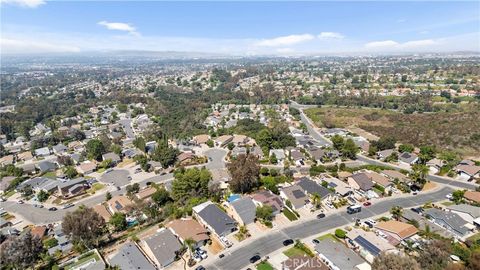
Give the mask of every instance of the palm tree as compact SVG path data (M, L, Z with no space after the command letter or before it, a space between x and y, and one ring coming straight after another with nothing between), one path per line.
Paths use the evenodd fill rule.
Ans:
M403 208L399 206L395 206L391 208L390 212L395 219L398 220L399 220L403 213Z
M316 192L311 195L311 196L313 203L316 209L318 209L322 206L321 199L322 199L320 195Z
M244 236L248 236L249 232L246 226L240 226L239 229L239 233Z
M184 241L184 245L188 248L189 254L189 258L188 265L193 265L193 257L192 253L194 249L194 245L196 242L192 238L188 238Z

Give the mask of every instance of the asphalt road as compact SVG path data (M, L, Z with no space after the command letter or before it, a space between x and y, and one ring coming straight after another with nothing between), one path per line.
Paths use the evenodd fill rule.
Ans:
M474 190L479 186L471 182L464 182L455 180L450 178L433 175L429 175L425 178L430 181L448 185L464 189L472 189ZM291 106L295 108L300 109L301 113L301 118L302 122L306 125L309 133L314 139L319 139L322 144L326 141L330 144L332 142L327 141L314 127L310 120L303 114L303 109L312 107L312 105L302 105L295 102L291 102ZM357 155L357 160L371 165L388 166L396 170L400 170L400 168L392 164L387 163L377 160L372 159L362 155Z
M122 126L125 132L126 136L130 139L135 139L135 135L131 125L132 121L130 118L126 118L128 119L123 119L118 121Z
M262 258L277 250L284 248L282 242L286 239L300 239L310 237L335 228L347 225L354 222L357 218L362 219L369 218L380 215L387 212L394 206L400 206L405 209L424 204L428 202L434 202L445 199L446 195L452 192L451 188L445 187L435 192L414 196L383 200L376 203L367 208L363 206L362 212L352 215L343 212L330 215L322 219L317 219L305 221L300 220L292 225L270 233L262 237L249 239L245 244L240 243L238 247L234 246L228 250L223 252L226 256L221 259L217 258L213 263L206 265L206 269L241 269L250 265L249 260L257 251Z

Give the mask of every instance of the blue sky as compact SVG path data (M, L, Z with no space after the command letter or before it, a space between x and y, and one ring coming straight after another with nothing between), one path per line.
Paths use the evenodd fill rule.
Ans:
M242 55L271 54L287 55L324 53L417 52L436 52L466 50L480 50L480 2L359 2L184 2L134 1L57 1L31 0L1 0L1 43L2 53L72 52L99 50L155 50L196 51L226 53Z

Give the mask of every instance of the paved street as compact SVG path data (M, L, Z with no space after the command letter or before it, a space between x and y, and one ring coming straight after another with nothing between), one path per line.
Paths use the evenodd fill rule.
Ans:
M135 135L131 125L132 121L130 118L126 118L128 119L123 119L118 121L118 123L120 123L125 132L126 136L130 139L135 139Z
M257 238L253 237L245 241L245 243L241 243L224 252L225 257L220 260L217 256L214 262L204 266L208 269L241 269L249 266L249 258L253 256L255 252L259 252L262 257L266 256L275 251L284 248L282 242L286 239L300 239L310 237L332 229L350 224L357 218L363 219L373 217L387 212L394 206L398 205L406 209L412 207L430 202L434 202L445 199L445 197L448 193L453 192L451 188L445 187L437 191L416 196L391 199L380 201L367 208L363 207L361 212L354 215L350 215L344 212L331 215L319 220L315 219L306 221L302 220L292 223L292 225L276 231L270 231L267 235Z
M207 150L204 153L202 153L210 159L205 167L211 170L216 169L221 169L225 168L225 163L224 159L227 153L226 149L212 148Z

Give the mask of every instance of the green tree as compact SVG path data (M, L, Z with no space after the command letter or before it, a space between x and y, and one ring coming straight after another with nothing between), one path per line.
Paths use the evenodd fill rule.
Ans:
M210 139L206 142L206 145L211 148L214 147L214 141Z
M403 144L399 146L399 149L398 147L399 152L404 153L404 152L411 153L414 151L414 146L411 144Z
M424 246L417 259L422 269L430 270L445 269L450 260L451 249L451 245L448 241L438 240L434 240L429 242L429 244Z
M399 206L395 206L391 208L390 212L395 219L398 220L402 217L403 213L403 208Z
M173 199L181 204L185 204L191 197L198 198L207 198L209 195L208 185L212 178L211 174L209 170L203 167L202 169L194 168L177 170L174 175L174 179L172 183L172 191L171 195Z
M249 154L242 154L237 157L237 159L228 164L227 167L233 179L229 182L230 188L233 192L238 192L245 193L251 191L254 187L258 186L259 169L258 163L258 159L256 156Z
M2 259L2 268L9 269L27 269L32 268L38 260L43 252L43 245L40 238L34 236L29 232L17 236L9 237L2 245L0 251L0 256Z
M465 190L457 190L453 192L452 193L453 201L457 204L461 203L462 202L464 198Z
M179 153L179 150L170 146L164 141L160 141L157 146L152 155L152 159L156 161L160 162L163 168L167 168L174 165L177 160L177 157Z
M159 188L152 196L152 201L156 203L159 206L163 206L168 202L171 200L169 192L164 188L162 187L163 188Z
M276 155L273 153L272 152L272 156L271 154L269 160L271 164L277 164L278 162Z
M256 218L260 220L263 223L269 221L270 223L273 219L273 210L271 206L267 205L263 205L256 208Z
M63 219L62 224L62 228L64 233L75 243L79 243L87 247L91 247L93 245L98 245L99 238L104 234L105 230L105 222L103 218L96 212L92 209L84 206L82 206L72 212L67 212Z
M345 141L344 141L343 137L337 134L331 138L331 140L335 149L341 151L344 146Z
M429 172L429 168L425 165L421 164L414 164L412 167L412 178L414 178L416 182L423 185L426 181L426 176L427 176Z
M37 195L37 198L39 202L43 202L47 200L49 197L49 193L44 191L45 190L40 190Z
M349 138L344 143L343 147L341 148L341 152L344 158L355 159L356 157L357 152L358 154L359 149L355 144L353 140Z
M78 175L78 173L74 167L72 166L68 166L64 168L64 173L66 177L72 179Z
M111 193L109 192L107 192L105 196L106 201L110 200L112 197Z
M126 229L128 225L126 219L126 215L122 213L118 212L115 212L110 219L109 223L113 226L115 231L122 231Z
M86 145L86 147L87 157L90 159L94 159L100 161L102 158L102 154L104 154L106 150L104 145L101 140L95 139L91 139L93 140L88 141Z
M434 146L421 146L420 149L419 159L420 163L424 164L435 157L436 153L436 150Z
M145 152L146 147L146 143L144 138L142 137L138 137L133 140L133 144L135 147L143 152Z
M277 185L277 181L276 181L275 177L271 176L267 176L260 178L260 181L263 186L267 189L271 191L276 194L278 194L279 193Z

